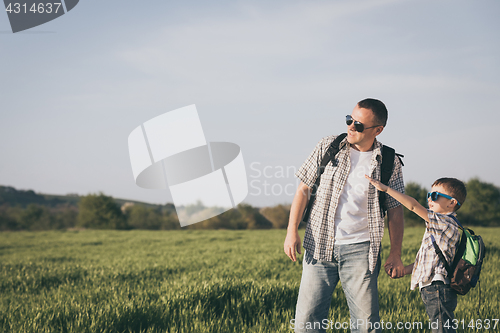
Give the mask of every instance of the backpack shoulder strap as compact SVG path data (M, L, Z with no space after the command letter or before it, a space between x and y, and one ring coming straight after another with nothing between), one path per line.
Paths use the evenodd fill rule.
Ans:
M403 160L401 159L405 156L404 155L397 153L394 154L398 157L398 158L402 166L404 166Z
M457 250L451 266L452 270L454 271L459 261L462 257L465 251L466 246L467 242L467 235L466 235L464 227L462 225L456 217L452 215L448 215L449 217L453 219L458 226L462 231L462 235L460 240L458 244L457 245ZM475 233L471 230L467 229L473 234Z
M320 176L324 171L324 169L328 163L328 162L332 161L333 165L336 166L337 164L335 158L335 157L339 151L339 147L340 143L347 135L347 133L342 133L335 138L330 145L323 157L322 160L320 167Z
M320 183L320 179L325 169L327 164L331 161L334 166L338 165L337 164L335 157L339 151L340 142L347 136L347 133L342 133L335 138L330 145L327 150L323 157L320 165L317 170L317 176L315 184L313 186L310 198L304 212L302 220L307 223L308 221L312 206L315 200L316 193Z
M453 215L452 214L448 215L448 216L453 219L455 223L459 226L459 228L463 230L464 228L457 218ZM474 234L474 232L471 233ZM470 228L469 230L471 231Z
M382 150L382 155L381 176L381 182L386 185L388 185L390 178L392 174L394 163L395 154L395 150L389 146L383 145Z
M436 253L440 259L443 263L448 274L448 278L450 279L452 278L454 269L451 268L449 264L446 260L441 250L437 244L432 234L430 235L432 243Z
M452 271L454 271L463 255L465 251L467 243L467 236L463 228L462 231L462 235L459 241L456 253L451 266Z
M386 185L388 185L393 171L395 157L397 156L402 166L404 166L402 159L404 155L396 153L393 148L385 145L383 145L382 150L381 178L381 182ZM386 202L387 194L379 191L379 204L382 209L384 215L387 209L386 206Z
M396 154L394 149L388 146L384 145L383 144L382 151L381 177L381 182L386 185L388 185L390 179L392 174L394 163L394 159ZM386 198L387 194L379 191L379 205L384 213L387 209L386 208ZM400 156L397 157L400 158Z

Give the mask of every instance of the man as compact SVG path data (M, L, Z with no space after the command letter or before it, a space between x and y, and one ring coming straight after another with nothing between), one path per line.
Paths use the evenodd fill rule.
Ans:
M375 139L382 132L387 122L387 109L381 101L373 99L365 99L358 103L350 116L346 116L347 130L347 137L341 141L336 159L336 167L330 161L324 170L308 222L304 239L305 250L302 277L293 327L298 332L323 332L327 326L327 319L332 294L339 280L346 296L351 318L351 332L380 332L377 280L380 264L380 251L384 228L384 213L380 207L378 196L379 192L364 178L365 173L375 179L380 179L381 152L382 144ZM309 195L316 180L318 167L326 151L335 137L331 136L322 139L296 174L301 181L294 198L291 209L284 250L291 260L296 261L296 251L301 254L301 241L298 233L298 229ZM386 202L391 249L387 260L384 266L387 273L393 278L404 277L404 267L400 258L403 233L403 209L399 202L387 195ZM393 172L388 185L404 193L404 187L400 159L395 156Z

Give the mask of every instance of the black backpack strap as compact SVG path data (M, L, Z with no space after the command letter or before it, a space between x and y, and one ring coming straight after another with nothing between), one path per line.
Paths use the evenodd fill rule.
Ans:
M444 263L446 271L448 272L448 277L451 279L456 268L465 251L466 246L467 242L467 237L465 233L465 229L456 217L452 215L447 215L455 221L458 226L462 231L462 235L460 239L456 245L457 249L453 260L451 266L449 264L445 259L443 254L441 250L435 241L433 235L431 235L431 240L432 240L435 251L442 262ZM472 236L474 233L471 229L466 228Z
M310 198L304 212L302 220L306 223L308 221L313 203L314 203L317 190L320 184L321 175L322 175L327 164L331 161L334 166L338 165L335 157L339 151L339 147L340 143L347 135L347 133L342 133L335 138L330 145L323 157L320 165L317 170L317 176L315 184L313 186Z
M336 154L339 152L339 147L340 143L347 135L347 133L343 133L339 135L338 135L330 145L325 154L323 157L321 164L320 169L321 174L318 175L318 179L319 178L324 171L324 169L328 163L328 162L332 161L332 163L335 167L337 165L337 161L335 159ZM316 182L318 182L317 178Z
M465 251L467 240L467 239L466 235L464 231L465 229L456 217L452 215L449 215L455 222L462 231L462 235L460 240L458 244L457 245L458 247L453 261L451 267L453 271L454 271L459 261L462 257ZM475 235L474 234L473 230L467 229L471 235Z
M382 151L381 177L380 181L384 184L388 185L390 179L393 171L394 161L396 154L394 149L388 146L384 145L383 144ZM386 206L386 198L387 194L379 190L379 204L383 212L387 211ZM400 156L397 157L400 158Z
M449 264L445 258L441 250L437 244L432 234L431 236L432 244L433 244L435 251L438 256L443 263L448 274L448 278L450 279L452 278L454 269L452 270Z
M458 244L457 245L458 247L453 261L451 266L452 270L453 271L454 271L463 255L464 254L467 242L467 237L463 229L462 230L462 235L460 240Z
M382 151L382 155L381 176L381 182L386 185L388 185L390 178L392 174L394 163L394 159L396 154L394 149L388 146L384 145L383 144Z
M397 153L394 154L398 157L398 158L402 166L404 166L403 160L401 159L405 156L404 155Z
M394 148L384 145L383 144L382 151L381 178L381 182L386 185L388 185L393 172L394 162L395 157L397 156L402 166L404 166L402 159L403 155L395 152ZM384 215L387 209L386 204L387 193L379 191L379 205L382 210L382 214Z

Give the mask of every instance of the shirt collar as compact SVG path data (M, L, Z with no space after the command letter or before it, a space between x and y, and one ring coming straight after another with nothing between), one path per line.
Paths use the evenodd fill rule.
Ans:
M382 155L382 146L384 145L375 138L374 141L372 148L372 152L376 153L374 155L377 160L381 161ZM339 149L342 149L346 147L351 147L351 145L347 140L347 135L341 142L339 146Z

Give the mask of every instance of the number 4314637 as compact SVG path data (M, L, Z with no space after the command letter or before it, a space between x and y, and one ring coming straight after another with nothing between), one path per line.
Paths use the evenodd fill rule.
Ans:
M460 320L455 319L451 320L447 320L444 324L443 327L448 328L458 329L459 327L462 329L469 328L479 330L483 329L487 330L492 329L496 329L499 321L499 319L473 319L468 322L467 323L464 319Z
M61 6L61 3L37 3L39 4L33 3L30 8L25 2L24 4L18 3L9 3L5 10L9 13L16 13L14 14L23 13L40 13L38 14L46 13L50 14L51 13L57 13Z

